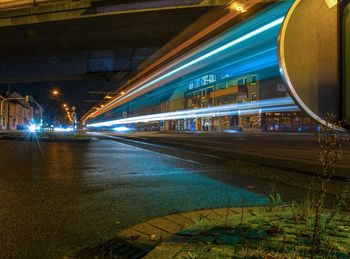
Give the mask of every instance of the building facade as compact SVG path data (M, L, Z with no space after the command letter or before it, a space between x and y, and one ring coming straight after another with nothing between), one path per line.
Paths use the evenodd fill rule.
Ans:
M43 111L41 106L30 96L27 98L28 100L26 101L26 97L21 96L19 93L14 92L4 97L0 98L2 102L2 119L0 124L0 129L6 129L11 130L22 129L29 125L33 123L40 123L42 119L42 115Z

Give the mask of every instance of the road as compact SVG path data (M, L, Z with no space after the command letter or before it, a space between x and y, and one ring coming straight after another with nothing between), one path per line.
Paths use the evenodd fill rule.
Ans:
M0 140L0 221L2 233L0 237L0 254L12 258L58 258L65 255L73 255L78 251L88 246L94 246L114 236L118 231L155 217L189 210L240 204L242 199L245 205L254 205L267 204L267 195L270 191L271 179L279 178L276 189L285 201L303 198L310 183L310 176L297 172L280 168L280 164L275 168L271 165L262 164L266 159L255 162L247 157L259 155L273 155L272 149L278 150L280 159L290 152L296 154L294 159L301 158L298 149L304 150L304 160L313 159L305 155L315 148L310 136L302 136L299 144L299 137L292 136L230 135L219 135L152 133L114 135L94 134L96 140L89 142L45 142ZM339 188L340 181L336 180L331 183L335 189ZM235 149L242 153L233 153ZM348 166L345 160L343 167ZM303 142L302 148L297 146Z
M266 198L262 192L246 187L247 180L239 177L228 176L226 182L224 174L216 179L209 173L213 170L207 165L139 148L109 140L98 140L87 143L41 142L10 141L0 140L0 223L1 227L0 250L1 257L16 258L56 258L66 255L72 255L79 250L88 246L92 246L104 241L120 230L158 216L201 208L227 206L229 199L231 204L239 204L242 197L246 204L266 204Z
M269 180L269 182L277 180L279 182L298 188L309 189L311 179L320 168L319 155L320 148L313 134L277 133L263 133L255 132L219 133L187 132L135 132L127 133L105 132L93 133L102 136L106 136L121 142L126 143L182 158L186 158L212 166L216 170L212 170L215 177L219 177L216 171L221 170L232 172L236 175L241 175L244 179L250 175L250 181L256 178ZM341 143L343 155L342 160L337 163L335 169L335 173L329 185L328 192L334 196L340 192L350 180L350 142L340 140L344 137L348 139L349 135L339 136L339 143Z

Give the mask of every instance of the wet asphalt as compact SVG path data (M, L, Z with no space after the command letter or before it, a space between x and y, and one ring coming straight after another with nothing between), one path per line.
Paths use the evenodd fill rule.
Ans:
M58 258L66 255L71 256L81 249L98 244L107 240L120 230L152 218L173 213L205 208L240 204L243 198L245 204L255 205L266 204L267 200L262 188L255 189L247 184L251 181L227 172L216 172L212 166L186 159L144 149L110 140L97 140L89 142L68 143L12 141L0 140L0 252L1 258ZM253 183L266 188L266 182Z

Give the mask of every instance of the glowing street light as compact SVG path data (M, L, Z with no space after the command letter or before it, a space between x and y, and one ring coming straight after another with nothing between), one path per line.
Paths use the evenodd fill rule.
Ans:
M338 3L338 1L336 0L325 0L325 1L329 8L331 8L337 5Z
M244 5L236 1L234 1L229 7L231 10L240 12L241 13L247 12L247 11L244 7Z
M54 96L58 96L59 95L59 91L57 90L53 90L52 93Z
M63 107L66 108L67 106L67 104L63 104Z

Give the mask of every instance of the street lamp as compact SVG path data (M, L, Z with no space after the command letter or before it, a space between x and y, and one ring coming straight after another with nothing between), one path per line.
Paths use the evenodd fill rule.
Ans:
M241 3L237 1L235 1L231 3L229 7L231 10L241 12L239 13L243 13L247 11L244 7L245 6Z
M59 95L59 91L57 90L53 90L52 93L52 95L57 96Z
M63 107L66 108L67 106L67 104L63 104Z

